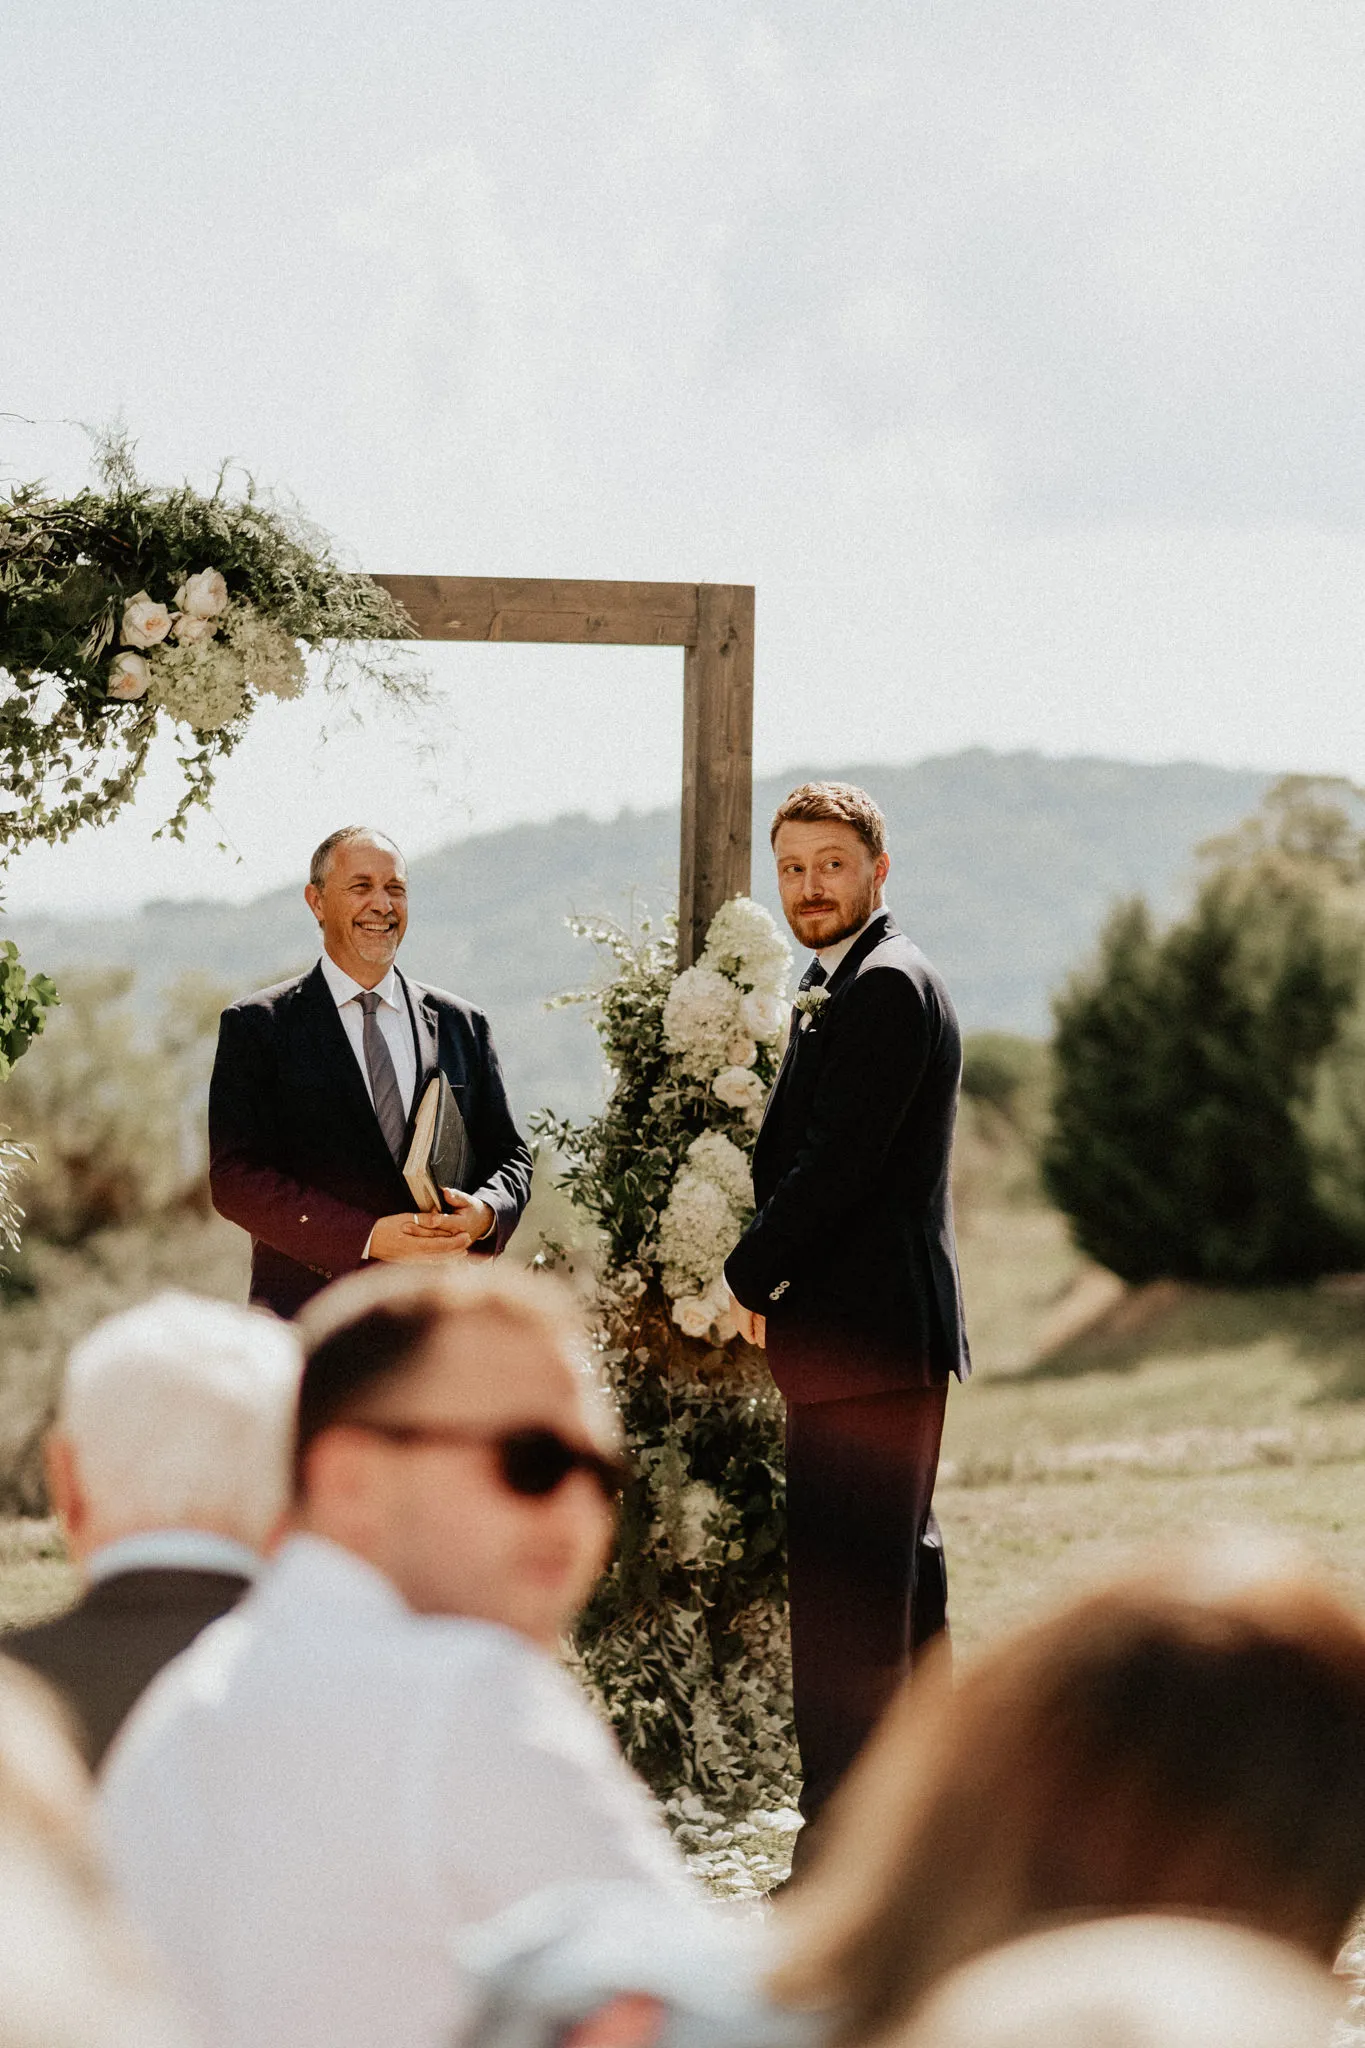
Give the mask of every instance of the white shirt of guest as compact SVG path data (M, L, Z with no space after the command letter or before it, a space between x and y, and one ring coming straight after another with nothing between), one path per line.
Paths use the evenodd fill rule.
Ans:
M374 991L381 998L375 1016L392 1058L405 1114L410 1114L417 1081L417 1059L410 1014L395 968L391 966ZM372 1103L373 1095L363 1044L364 1014L357 999L366 990L334 962L325 950L320 960L321 971L334 1000Z
M162 1959L207 2048L450 2048L469 2015L470 1995L452 1947L457 1931L558 1880L628 1879L685 1900L691 1884L650 1799L565 1671L521 1637L490 1623L413 1614L384 1576L344 1549L309 1535L292 1538L243 1603L158 1676L126 1724L105 1770L100 1821L115 1884L140 1931Z

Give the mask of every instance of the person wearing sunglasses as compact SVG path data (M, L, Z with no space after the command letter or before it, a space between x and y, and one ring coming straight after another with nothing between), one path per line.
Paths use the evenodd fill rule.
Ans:
M468 2021L470 1988L455 1951L460 1930L551 1884L626 1879L690 1909L692 1885L653 1805L554 1654L607 1560L625 1467L606 1400L576 1358L568 1300L551 1280L492 1267L388 1268L347 1277L311 1304L301 1322L305 1351L295 1436L292 1534L228 1628L213 1628L152 1687L114 1751L102 1790L105 1832L116 1882L209 2048L447 2048Z

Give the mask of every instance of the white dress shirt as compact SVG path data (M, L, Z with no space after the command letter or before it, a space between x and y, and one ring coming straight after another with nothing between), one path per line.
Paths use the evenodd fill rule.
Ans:
M417 1081L417 1060L410 1011L393 965L373 990L381 998L375 1016L392 1058L405 1114L410 1114ZM373 1095L363 1044L364 1014L356 998L367 991L335 963L325 950L320 959L320 969L338 1007L338 1012L372 1101Z
M685 1899L691 1884L650 1800L566 1673L521 1637L489 1623L413 1614L383 1576L343 1548L306 1535L291 1539L245 1601L161 1673L131 1716L111 1756L102 1788L101 1825L116 1886L145 1938L160 1955L209 2048L450 2048L471 2002L453 1942L459 1930L558 1880L628 1879Z

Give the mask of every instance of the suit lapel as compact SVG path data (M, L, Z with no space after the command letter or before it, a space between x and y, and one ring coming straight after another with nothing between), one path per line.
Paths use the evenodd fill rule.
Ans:
M862 962L878 944L897 929L888 910L884 909L876 913L825 985L832 999L857 972ZM781 1094L789 1084L802 1035L800 1016L794 1020L786 1050L766 1103L760 1133L771 1117Z
M370 1099L370 1095L331 991L318 965L304 981L302 995L311 1012L312 1033L320 1059L336 1090L339 1113L345 1116L392 1171L394 1163Z
M897 930L888 910L883 909L875 913L866 928L840 963L826 985L831 999L854 977L862 963L876 946Z

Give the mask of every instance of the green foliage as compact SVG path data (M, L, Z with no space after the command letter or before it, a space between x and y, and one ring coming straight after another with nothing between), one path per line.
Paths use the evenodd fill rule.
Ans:
M60 1001L56 988L50 977L40 973L30 976L24 970L14 941L0 941L0 1083L8 1078L15 1063L44 1028L47 1010Z
M785 1613L785 1486L781 1400L762 1369L743 1371L725 1352L708 1352L676 1332L656 1283L638 1294L607 1281L602 1290L604 1361L621 1414L635 1474L624 1501L617 1557L580 1622L574 1645L585 1677L614 1725L627 1758L662 1797L691 1788L724 1806L742 1808L791 1793L796 1787Z
M201 977L185 977L168 992L150 1029L139 1019L131 1003L132 975L124 970L73 973L64 983L64 1003L42 1042L5 1087L6 1114L31 1157L21 1183L29 1230L52 1243L77 1244L106 1228L153 1221L179 1210L207 1208L207 1167L202 1129L217 1017L226 993Z
M759 1358L736 1343L718 1347L680 1334L660 1282L654 1246L665 1205L689 1144L704 1131L721 1129L747 1152L753 1128L720 1105L706 1083L688 1075L663 1038L663 1009L676 975L674 941L645 932L638 941L605 920L574 927L607 951L616 972L602 989L567 1001L591 1001L613 1082L604 1111L580 1127L542 1114L534 1127L555 1142L566 1162L559 1183L603 1232L604 1266L598 1289L598 1348L619 1411L635 1475L624 1502L617 1557L579 1625L575 1646L584 1676L616 1728L627 1757L663 1797L691 1789L731 1809L789 1795L796 1783L785 1606L785 1489L782 1404ZM766 1084L772 1079L777 1053L764 1047L757 1066Z
M134 797L158 722L157 706L144 699L122 702L108 695L109 667L125 603L141 591L167 603L186 576L211 565L223 573L233 600L250 605L288 636L317 649L412 635L412 626L398 606L366 577L341 569L324 538L295 512L263 498L249 479L243 496L228 496L224 474L207 497L187 485L157 489L137 479L127 437L105 436L100 455L102 488L55 500L36 485L16 486L0 509L0 749L7 800L0 812L0 859L35 841L60 842L82 825L107 822ZM190 810L207 802L217 765L238 743L249 719L251 704L218 730L182 733L180 763L185 791L165 830L182 837ZM395 689L409 684L405 669L371 662L367 671Z
M1346 1200L1331 1201L1322 1152L1334 1103L1342 1139L1344 1084L1323 1081L1361 995L1365 940L1357 889L1362 842L1328 785L1297 777L1273 791L1263 815L1208 851L1211 866L1189 916L1160 935L1140 899L1116 909L1103 934L1096 963L1074 977L1057 1001L1052 1125L1042 1157L1045 1186L1070 1219L1078 1245L1131 1282L1173 1277L1235 1286L1297 1280L1365 1261L1365 1235Z

